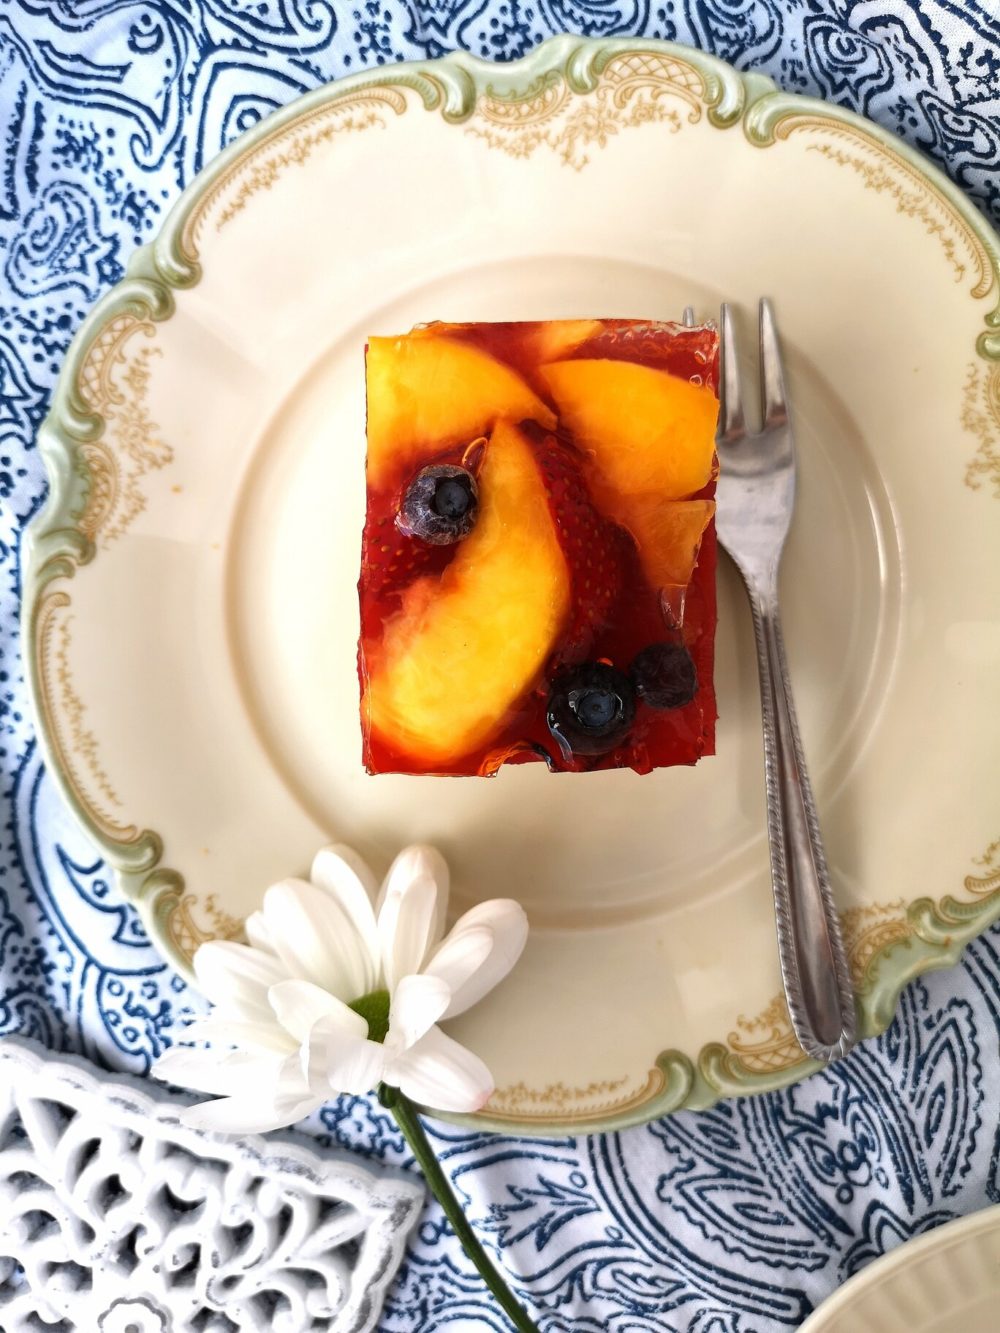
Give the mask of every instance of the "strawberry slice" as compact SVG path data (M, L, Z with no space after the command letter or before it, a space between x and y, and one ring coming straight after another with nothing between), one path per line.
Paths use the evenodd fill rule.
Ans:
M454 556L455 546L432 546L400 531L394 520L395 506L388 506L370 507L362 538L362 576L359 587L364 638L372 642L380 637L384 624L400 607L404 590L418 579L430 576L437 579Z
M594 640L609 621L622 587L629 538L619 526L602 515L593 504L581 467L582 458L571 444L529 423L522 423L521 428L532 440L544 482L559 541L570 571L572 590L572 608L558 656L560 662L580 661L586 656Z

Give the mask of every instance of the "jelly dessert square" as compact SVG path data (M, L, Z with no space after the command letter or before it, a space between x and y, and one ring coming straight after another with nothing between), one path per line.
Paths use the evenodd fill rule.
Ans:
M505 763L541 761L557 772L630 767L642 773L714 753L713 647L716 620L714 502L719 338L714 327L618 320L424 325L400 337L371 337L367 347L367 508L361 553L359 670L364 763L369 773L492 775Z

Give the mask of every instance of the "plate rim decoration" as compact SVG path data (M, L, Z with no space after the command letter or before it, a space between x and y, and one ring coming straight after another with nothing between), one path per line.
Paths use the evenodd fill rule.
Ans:
M93 456L105 426L108 385L101 386L102 369L114 363L122 339L172 317L176 292L196 286L201 276L198 242L201 227L224 190L237 187L226 206L232 214L266 184L273 163L253 160L262 148L279 144L318 113L349 104L361 129L372 112L402 114L409 98L450 125L467 125L479 111L486 119L477 132L503 151L515 151L508 136L533 116L538 132L524 152L544 146L579 171L602 142L600 125L551 131L553 113L601 93L603 111L629 125L641 123L630 90L653 72L688 109L691 120L704 118L721 133L742 134L754 149L764 150L798 131L821 123L892 166L898 210L914 207L904 191L913 186L930 200L919 220L948 243L946 227L957 228L969 264L960 267L962 286L976 301L995 296L975 343L975 357L997 399L997 439L987 430L965 479L975 489L1000 485L1000 241L982 215L942 171L888 131L844 108L777 88L764 74L738 72L720 59L678 43L638 38L591 39L567 35L550 38L519 60L499 66L459 51L437 60L393 65L352 75L297 98L228 145L185 189L155 240L133 253L124 278L93 307L73 339L38 438L51 489L25 535L22 613L23 654L42 754L66 804L113 869L120 892L137 907L159 952L189 979L192 949L207 935L192 921L181 874L163 863L163 840L154 830L118 825L82 793L49 696L53 671L48 658L53 612L69 604L65 586L79 568L95 560L106 481ZM610 1130L645 1122L678 1109L703 1109L725 1097L782 1089L820 1067L802 1055L778 1006L761 1017L751 1059L731 1042L709 1042L694 1058L677 1050L664 1051L652 1066L647 1084L626 1102L574 1112L571 1097L533 1118L498 1096L482 1114L458 1119L481 1128L546 1135ZM892 1020L901 988L921 973L955 965L965 945L1000 918L1000 837L975 862L983 873L965 876L966 901L949 893L905 902L905 914L866 921L853 963L862 1038L882 1033Z

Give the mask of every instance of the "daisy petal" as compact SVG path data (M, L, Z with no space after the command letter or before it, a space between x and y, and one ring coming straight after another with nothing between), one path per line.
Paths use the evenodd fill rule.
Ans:
M242 1022L214 1016L193 1021L183 1029L181 1040L185 1042L199 1042L212 1044L217 1050L234 1046L251 1053L265 1053L288 1054L297 1046L294 1040L274 1022Z
M449 895L450 875L448 865L441 853L431 846L416 844L405 849L397 856L390 868L377 903L377 913L381 909L390 892L395 891L410 881L427 877L435 882L438 891L431 937L432 942L439 940L444 933Z
M368 992L375 983L376 965L349 918L335 898L321 888L301 880L285 880L269 888L264 897L264 915L268 931L278 955L286 969L285 976L309 981L343 1000L352 1000Z
M524 948L528 933L528 919L520 904L511 899L496 899L478 905L463 915L432 957L425 971L432 975L442 976L452 986L452 999L444 1017L453 1018L476 1003L506 977L518 960ZM492 946L477 965L470 966L481 943L480 932L485 929L492 933ZM468 969L464 978L460 976L463 968Z
M487 1102L494 1088L494 1082L488 1069L478 1057L434 1027L413 1046L392 1060L385 1070L384 1081L398 1087L404 1095L432 1110L448 1112L470 1112L478 1110Z
M314 1025L303 1051L306 1080L315 1093L322 1090L327 1097L331 1092L360 1095L372 1090L382 1079L386 1056L384 1045L347 1033L327 1018L322 1018Z
M313 1095L290 1104L284 1102L280 1104L259 1095L254 1096L226 1097L188 1107L181 1111L179 1118L184 1124L208 1132L235 1134L265 1133L295 1124L323 1104L324 1097Z
M493 950L495 937L493 931L486 925L466 925L458 922L434 952L424 967L424 974L437 977L445 981L454 996L482 966Z
M256 949L276 956L276 952L273 946L262 912L258 910L250 914L245 921L245 930L249 944Z
M312 882L333 896L353 924L373 961L379 957L378 937L374 907L378 886L368 866L356 852L342 844L323 848L314 858L310 876ZM374 988L378 978L372 975L368 989Z
M193 965L199 986L222 1014L249 1021L269 1021L272 1017L267 1000L267 992L270 986L288 977L288 973L277 958L248 946L230 941L209 941L199 947L194 956Z
M231 1074L228 1088L214 1088L209 1090L229 1093L218 1100L188 1108L180 1115L183 1122L208 1130L231 1133L263 1132L295 1123L324 1102L325 1091L311 1091L301 1068L300 1056L297 1050L281 1059L244 1060L237 1071Z
M334 1025L352 1035L363 1037L367 1036L367 1024L363 1018L326 990L302 980L289 980L277 984L270 989L268 997L278 1023L298 1045L306 1041L313 1026L320 1018L329 1018Z
M313 1090L307 1080L303 1066L303 1055L301 1048L285 1059L273 1088L267 1092L273 1103L275 1114L283 1118L285 1124L300 1118L315 1106L318 1097L320 1106L327 1099L326 1089Z
M422 875L412 880L399 876L389 885L377 919L382 953L382 967L387 989L393 993L402 977L419 972L429 949L434 942L434 930L439 895L435 880Z
M245 1052L223 1052L173 1047L167 1051L156 1061L152 1071L157 1078L190 1090L220 1095L235 1096L273 1086L279 1077L283 1059L272 1055L258 1055Z
M403 1050L417 1042L444 1014L451 999L451 992L447 983L439 977L423 975L403 976L392 995L389 1028L385 1045L389 1051Z

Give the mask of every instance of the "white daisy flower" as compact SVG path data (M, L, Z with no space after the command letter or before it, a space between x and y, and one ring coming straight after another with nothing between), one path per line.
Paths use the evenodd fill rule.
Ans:
M181 1118L200 1128L233 1133L261 1132L295 1123L338 1093L362 1094L386 1083L417 1103L445 1112L472 1112L483 1106L493 1091L493 1080L483 1061L444 1033L436 1024L466 1011L507 975L523 951L528 923L521 905L505 898L484 902L464 914L444 937L449 879L446 861L431 847L414 846L399 854L380 889L362 858L345 846L331 846L317 853L309 881L287 879L267 889L262 908L245 923L249 944L213 940L196 951L193 966L201 988L214 1005L213 1016L191 1024L186 1036L212 1044L210 1049L171 1048L154 1066L157 1078L218 1097L185 1110Z

